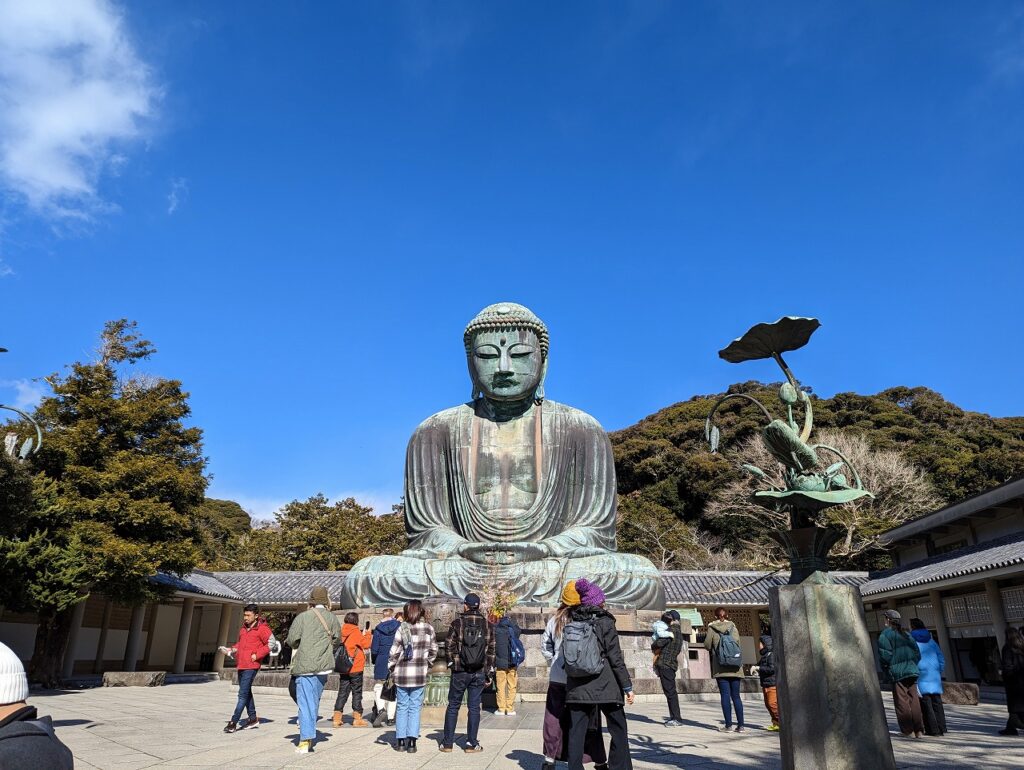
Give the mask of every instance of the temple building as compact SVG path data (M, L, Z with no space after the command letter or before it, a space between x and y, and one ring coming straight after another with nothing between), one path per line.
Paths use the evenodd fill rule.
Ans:
M914 616L922 619L938 642L947 661L946 680L993 684L1000 684L999 657L1008 625L1024 626L1024 478L1019 478L906 523L884 534L881 539L894 556L894 569L875 574L861 587L869 630L875 638L883 626L881 614L885 609L896 609L907 623Z

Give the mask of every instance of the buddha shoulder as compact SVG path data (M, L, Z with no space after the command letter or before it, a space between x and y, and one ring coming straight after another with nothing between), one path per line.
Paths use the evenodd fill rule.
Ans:
M552 401L544 401L544 415L552 415L567 425L572 425L581 429L605 434L603 427L593 416L583 411L561 403Z

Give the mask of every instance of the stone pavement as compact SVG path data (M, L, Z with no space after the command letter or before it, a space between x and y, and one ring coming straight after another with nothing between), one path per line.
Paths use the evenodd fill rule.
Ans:
M149 688L101 688L31 693L30 702L54 719L58 736L73 750L78 768L213 767L252 768L317 767L345 768L386 767L392 770L419 768L491 768L539 770L543 704L523 704L516 718L484 714L480 736L485 752L476 755L442 754L436 750L437 728L425 728L416 755L399 754L390 749L391 729L333 728L329 720L332 704L325 696L321 707L320 741L311 755L293 754L297 731L294 705L286 695L256 695L262 727L229 735L221 732L235 701L235 689L225 681ZM716 732L722 716L717 703L682 703L686 724L679 728L663 727L664 707L653 703L638 704L628 710L631 745L635 768L692 768L699 770L730 768L780 769L779 736L761 729L766 723L764 706L754 700L745 701L749 730L742 735ZM898 767L934 770L940 768L1018 768L1024 755L1024 739L995 735L1005 723L1005 706L986 704L974 707L947 707L950 734L942 738L906 739L894 736ZM885 696L891 730L896 728L889 696Z

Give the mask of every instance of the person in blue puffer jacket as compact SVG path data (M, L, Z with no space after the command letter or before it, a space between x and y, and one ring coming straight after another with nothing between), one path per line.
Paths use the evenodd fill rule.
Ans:
M390 609L383 609L382 614L383 620L373 629L370 653L374 668L374 704L371 722L377 728L394 725L397 705L396 701L385 701L382 697L383 687L388 676L389 656L396 634L401 624L399 620L394 619L394 612Z
M940 648L933 638L930 632L919 618L912 618L910 622L911 628L911 636L918 645L921 656L918 666L920 674L917 682L926 735L943 735L946 731L946 722L942 699L943 688L942 683L942 676L945 666L945 660Z

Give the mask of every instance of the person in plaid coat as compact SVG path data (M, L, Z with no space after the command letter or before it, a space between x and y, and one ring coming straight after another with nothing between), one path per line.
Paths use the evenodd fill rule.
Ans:
M416 600L406 603L403 612L404 621L395 637L389 656L389 668L393 673L397 697L395 751L417 752L416 742L419 736L420 716L428 673L438 653L438 646L434 629L430 624L420 601Z

